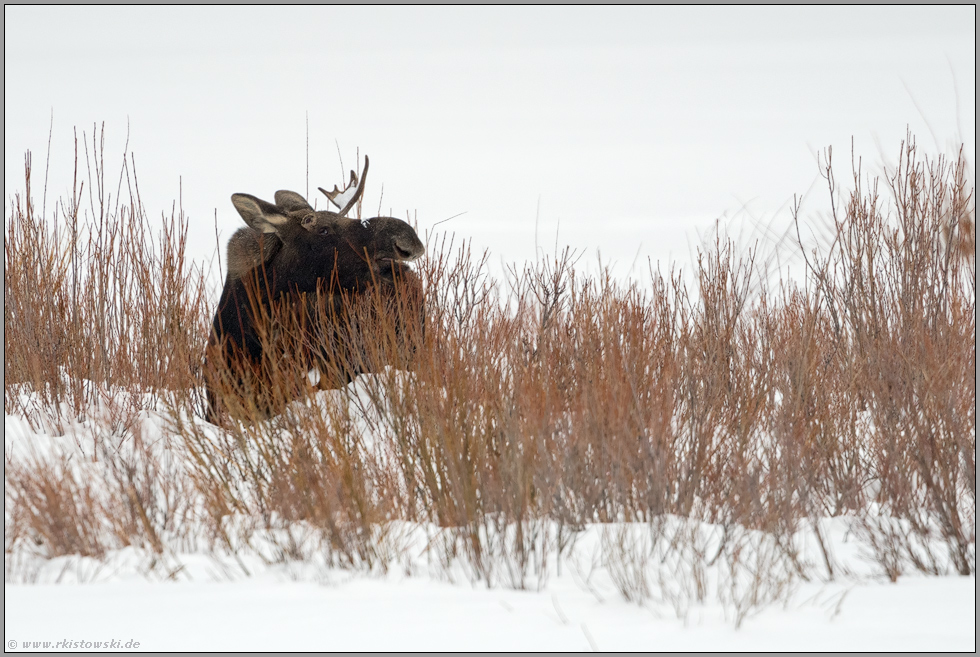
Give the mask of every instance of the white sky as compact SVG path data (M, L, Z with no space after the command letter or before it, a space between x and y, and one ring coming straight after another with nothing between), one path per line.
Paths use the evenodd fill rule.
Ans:
M153 218L170 209L179 196L192 223L194 255L203 260L215 251L215 216L222 243L242 224L228 197L242 191L270 200L278 188L306 192L306 118L309 114L311 200L341 180L337 143L349 170L358 148L372 158L364 208L418 219L420 234L453 215L464 214L439 226L491 249L494 258L519 262L534 257L536 216L539 246L552 253L557 242L588 250L582 263L595 262L597 249L624 274L636 258L690 264L689 249L716 221L785 225L786 205L818 183L816 153L832 144L842 179L848 179L851 137L867 165L894 160L909 125L925 152L950 152L963 141L972 165L975 161L975 7L421 8L33 7L5 7L5 201L23 189L23 153L33 151L35 200L39 207L49 126L54 112L47 208L72 185L73 128L91 137L93 123L106 123L107 185L114 195L128 126L144 203ZM826 211L826 192L815 186L803 211Z

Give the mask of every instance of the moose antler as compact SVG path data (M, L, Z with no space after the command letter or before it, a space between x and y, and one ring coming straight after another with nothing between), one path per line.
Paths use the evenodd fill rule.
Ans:
M365 155L364 167L359 180L356 172L352 170L350 181L344 189L340 191L336 185L332 191L328 191L321 187L317 188L339 209L338 215L345 216L358 200L362 194L368 170L369 162L368 156Z

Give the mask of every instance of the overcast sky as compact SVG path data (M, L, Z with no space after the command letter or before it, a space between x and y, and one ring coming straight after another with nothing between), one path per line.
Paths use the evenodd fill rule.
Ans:
M595 261L597 250L623 274L637 261L690 263L690 246L716 222L780 225L792 196L810 191L805 211L827 211L826 194L817 189L817 152L833 145L842 174L849 172L851 137L866 166L894 161L908 125L924 151L951 153L963 141L971 164L975 161L975 7L423 8L5 7L5 202L23 189L23 153L34 152L34 191L38 198L53 113L48 205L72 186L74 130L91 138L93 123L105 124L107 173L114 194L128 129L144 203L153 218L168 212L179 195L192 224L194 257L208 258L215 249L215 220L223 242L241 224L228 198L241 191L271 200L276 190L330 188L342 178L337 146L350 169L358 149L372 158L365 208L418 220L419 232L450 230L510 262L534 258L535 241L550 253L556 241L588 251L583 262ZM309 121L309 182L306 173L306 117Z

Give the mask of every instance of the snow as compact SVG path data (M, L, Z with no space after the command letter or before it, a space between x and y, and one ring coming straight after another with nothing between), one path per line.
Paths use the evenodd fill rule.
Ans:
M268 199L276 189L310 190L343 186L358 150L373 161L362 207L366 214L417 218L420 232L453 232L492 252L491 264L532 260L558 242L586 252L581 265L595 268L598 254L620 274L646 272L646 261L690 263L691 249L719 218L778 237L785 228L794 194L808 196L803 216L826 210L826 188L818 176L817 153L833 145L840 181L849 181L851 139L867 173L882 159L893 160L908 129L936 153L964 143L971 163L975 156L975 11L974 7L590 7L580 8L242 7L231 13L221 8L8 7L5 14L5 195L8 202L23 185L24 152L33 151L36 204L43 208L43 181L48 173L47 209L72 186L76 127L92 143L92 125L105 123L108 192L117 192L118 164L126 145L135 156L141 196L152 221L179 200L190 221L195 260L207 261L243 223L227 199L237 191ZM326 35L322 26L338 24L346 29ZM343 93L332 83L343 70ZM50 169L45 162L52 122Z
M262 650L469 651L476 650L749 651L974 650L976 630L976 578L909 574L889 583L846 516L820 521L836 576L829 577L811 531L803 525L793 540L800 562L807 565L810 582L791 575L784 562L767 558L765 534L728 530L728 543L742 541L744 564L738 574L705 564L705 556L719 552L722 527L666 515L653 524L631 523L595 524L574 533L570 546L558 554L554 545L557 527L547 522L537 528L547 544L547 568L529 567L522 584L508 569L507 558L497 560L489 586L462 556L447 559L450 530L402 521L386 526L387 566L344 568L332 565L313 533L298 524L291 530L303 559L284 560L270 536L258 532L234 554L206 548L207 540L185 551L160 554L132 547L110 551L102 560L74 555L43 560L22 543L6 553L5 644L13 651L69 641L72 650L94 649L94 642L139 642L139 650ZM91 409L83 421L67 422L65 432L33 432L23 418L5 413L5 460L65 455L75 471L100 476L90 445L99 428L99 410ZM165 422L156 411L145 411L139 432L161 460L174 457L163 437ZM640 602L627 600L622 582L637 581L638 573L649 591ZM752 588L752 568L785 585L785 589ZM698 550L665 548L681 535L695 535ZM369 414L371 404L360 398L355 406ZM701 598L697 592L697 569L704 584Z
M116 580L88 585L5 585L5 641L107 640L140 641L140 650L285 650L366 651L557 650L654 651L974 651L976 634L975 577L905 577L895 584L872 581L856 584L806 584L787 606L770 606L735 630L719 604L710 602L679 619L669 606L628 604L610 591L601 601L567 574L553 579L543 591L525 592L392 574L384 577L357 576L336 572L324 583L294 581L274 572L232 583L207 581L160 583Z
M514 575L512 545L483 531L483 545L497 548L489 584L457 549L450 529L398 521L384 527L384 540L378 540L378 564L337 567L313 530L298 524L289 528L299 557L283 558L281 536L256 531L231 554L192 536L170 541L163 555L131 546L111 551L102 559L74 555L44 559L22 539L5 554L5 645L62 641L79 650L94 641L139 642L139 650L307 650L436 651L486 650L747 651L974 650L976 633L976 577L921 575L910 569L894 583L888 581L849 516L819 521L835 576L829 574L811 528L803 523L793 537L793 550L810 577L801 580L765 534L664 515L651 523L593 524L573 533L564 550L555 549L559 528L548 520L524 529L537 546L525 575ZM112 404L134 403L117 390L77 419L35 433L22 417L5 413L5 462L55 457L80 476L106 477L94 446ZM145 410L136 430L167 470L181 466L159 411ZM373 406L356 384L352 401L355 423L368 431ZM724 565L731 551L711 565L711 555L737 544L742 556L736 571ZM777 586L754 586L755 571ZM320 404L338 391L318 393Z

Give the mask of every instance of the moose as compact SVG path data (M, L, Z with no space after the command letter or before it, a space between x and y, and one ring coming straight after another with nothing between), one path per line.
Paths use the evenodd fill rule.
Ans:
M206 357L207 418L217 423L225 412L246 420L275 416L312 386L322 389L343 387L361 373L374 372L388 364L357 348L365 307L373 310L375 319L394 321L396 337L410 353L424 329L422 288L418 276L407 264L424 254L424 247L414 229L403 220L385 216L359 220L347 216L362 194L370 160L366 157L360 177L353 171L345 190L319 188L339 211L314 210L300 194L286 190L277 191L272 204L249 194L232 194L232 203L247 225L234 234L228 244L228 273L212 325ZM321 373L315 385L307 377L314 368Z

